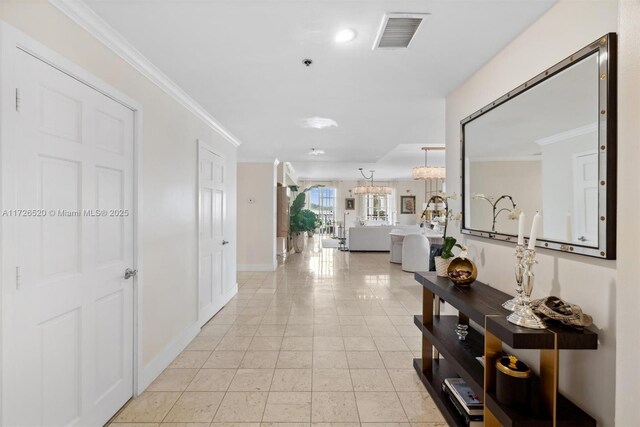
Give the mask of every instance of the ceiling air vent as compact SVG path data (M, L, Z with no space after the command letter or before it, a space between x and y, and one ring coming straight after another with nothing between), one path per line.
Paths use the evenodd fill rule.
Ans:
M430 14L426 13L417 14L405 13L389 13L384 16L374 44L373 49L391 49L408 48L423 20L427 18Z

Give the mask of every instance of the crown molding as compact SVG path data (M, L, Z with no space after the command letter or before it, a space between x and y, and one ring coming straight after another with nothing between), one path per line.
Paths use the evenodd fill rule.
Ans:
M539 139L535 141L539 146L544 146L552 144L569 139L579 136L595 132L598 130L598 126L597 122L586 125L565 131L543 138Z
M284 165L287 170L288 173L292 175L295 175L295 170L291 163L289 162L284 162Z
M493 162L513 162L520 161L518 162L538 161L542 161L542 156L538 154L539 155L519 156L515 156L511 157L507 156L494 156L474 158L469 159L470 163Z
M237 159L237 163L262 163L266 164L267 163L276 165L280 163L280 160L276 158L256 158L244 157L240 157Z
M223 126L206 110L157 67L81 0L47 0L51 4L88 32L157 86L219 134L227 141L237 147L242 143L229 131Z

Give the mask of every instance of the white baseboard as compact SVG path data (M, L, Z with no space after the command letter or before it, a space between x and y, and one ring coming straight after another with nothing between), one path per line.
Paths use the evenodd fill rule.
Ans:
M139 395L160 375L200 332L201 326L209 320L233 298L237 293L239 284L235 283L236 284L223 295L219 306L215 309L215 313L207 319L199 319L193 324L186 328L147 365L143 368L141 377L138 383L138 387L137 394Z
M237 271L249 272L260 271L275 271L277 267L277 261L273 260L275 261L271 264L237 264Z
M236 284L223 295L219 304L215 308L212 312L213 314L205 316L205 317L198 320L198 324L200 328L205 324L221 310L238 292L238 283L234 283Z
M150 362L143 369L140 381L138 383L138 395L142 393L162 372L187 346L200 332L200 325L196 322L185 329Z

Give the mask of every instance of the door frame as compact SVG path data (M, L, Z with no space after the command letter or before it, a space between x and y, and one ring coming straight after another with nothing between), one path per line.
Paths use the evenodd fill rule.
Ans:
M31 55L126 107L134 113L133 130L133 267L139 271L133 282L133 383L132 396L136 397L144 390L142 358L142 339L143 323L142 312L144 271L143 266L142 223L143 202L142 198L143 140L143 108L142 104L126 95L76 64L8 24L0 19L0 183L1 187L0 211L11 204L6 202L14 200L15 192L1 179L11 168L10 162L4 154L15 132L15 124L11 117L15 109L15 98L11 95L16 93L15 71L13 64L18 63L15 59L19 50ZM14 265L4 253L5 242L0 240L0 319L4 318L3 308L6 299L11 299L15 288L15 279L4 264L5 259L9 265ZM2 413L5 389L4 374L8 368L4 364L4 325L0 330L0 413ZM3 229L4 221L0 221L0 235L7 236Z

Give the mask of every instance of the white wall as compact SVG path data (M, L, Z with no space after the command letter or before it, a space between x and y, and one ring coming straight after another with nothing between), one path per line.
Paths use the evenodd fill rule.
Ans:
M493 214L491 205L485 199L472 199L473 194L481 193L494 200L503 195L510 195L518 207L531 219L543 205L542 190L541 161L471 161L469 165L468 205L471 212L467 219L468 226L473 229L488 231L492 230ZM503 212L498 215L496 223L496 232L518 235L518 220L509 220L507 212ZM511 210L511 203L504 199L498 203L498 210L505 207ZM544 233L544 225L539 232Z
M333 184L337 188L336 198L337 196L336 207L336 220L341 223L345 221L346 229L356 226L357 219L361 214L363 208L361 198L349 192L357 185L357 181L334 181ZM345 210L346 198L355 198L355 210Z
M460 120L608 32L616 32L618 27L618 4L610 1L580 2L562 0L557 4L446 98L447 191L460 193ZM621 309L615 305L621 289L617 284L616 261L607 261L539 249L536 270L536 286L533 297L537 298L547 295L555 295L582 306L585 311L593 316L600 340L598 351L563 351L561 355L560 388L571 399L597 419L600 426L613 426L615 405L616 349L616 326L626 322L635 324L636 316L630 316L624 321L616 322L616 314ZM513 266L503 261L513 259L513 246L480 238L465 238L466 243L479 268L479 280L513 294ZM637 379L636 366L629 365L627 375ZM620 426L637 424L637 408L630 409L634 422ZM638 224L627 217L627 225L637 230ZM637 287L637 280L625 282L625 287ZM629 18L628 24L637 30L637 24ZM629 100L630 108L637 106L636 100ZM638 55L638 39L633 51ZM630 139L619 143L636 144ZM634 172L636 187L639 173ZM450 231L459 237L459 229ZM634 84L636 98L638 85ZM625 304L638 304L637 300ZM637 154L637 148L633 148L632 153ZM634 203L637 209L637 194ZM460 201L456 201L458 211Z
M276 237L277 227L277 194L276 190L277 178L277 163L272 162L260 163L249 163L239 162L237 168L237 198L238 202L237 211L238 240L237 253L237 263L239 271L272 271L276 270L277 241Z
M0 18L88 71L143 105L143 219L142 238L144 277L142 344L143 370L157 370L167 357L166 352L190 331L197 322L198 235L197 230L197 138L207 143L227 159L227 216L225 231L231 242L225 280L236 284L236 263L234 237L236 233L236 148L115 54L47 2L39 0L19 2L0 2Z
M577 213L574 209L574 189L575 183L574 172L574 156L579 153L592 152L597 155L598 139L597 133L589 133L542 146L542 150L543 216L543 236L548 239L560 241L573 241L580 235L575 235L573 228L568 230L566 217L569 212L574 223L577 219ZM593 219L598 220L596 212Z
M394 182L395 193L395 197L394 201L396 214L395 215L395 222L402 225L413 225L417 224L417 216L422 210L423 203L425 203L425 192L424 181L416 181L412 180L410 181L398 181ZM402 214L401 205L401 196L416 196L416 214Z
M616 359L616 426L632 426L638 424L638 399L640 395L640 381L638 381L637 368L640 357L640 330L637 325L640 290L638 283L638 242L640 242L640 227L638 221L638 214L640 207L640 170L638 166L640 158L640 61L640 1L620 1L619 14L619 61L618 84L618 254L618 286L613 294L617 301L615 312L610 316L616 324L617 337L608 337L617 344ZM603 376L603 380L611 381Z
M427 181L417 180L404 180L400 181L396 181L393 185L395 189L395 200L397 215L396 222L402 225L414 225L418 223L418 216L422 211L423 205L432 196L440 194L443 190L443 180L431 180ZM401 196L416 196L416 214L402 214L401 203Z

